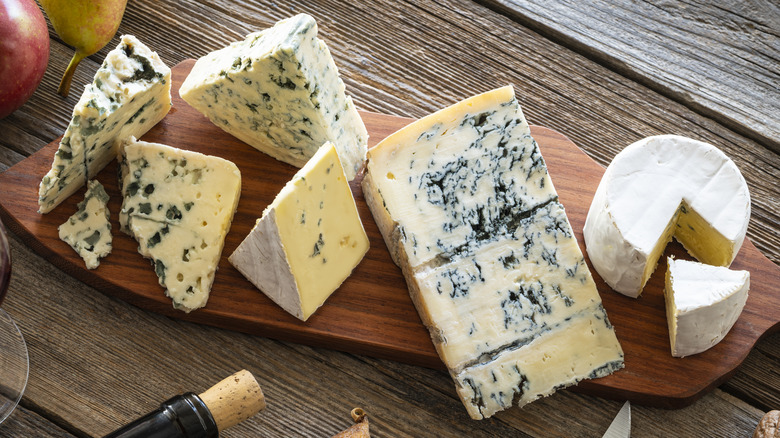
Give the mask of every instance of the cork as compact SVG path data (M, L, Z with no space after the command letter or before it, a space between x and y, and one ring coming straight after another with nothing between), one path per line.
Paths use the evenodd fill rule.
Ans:
M199 395L210 411L220 432L237 424L253 416L266 406L264 396L260 387L252 374L246 370L242 370L226 378Z

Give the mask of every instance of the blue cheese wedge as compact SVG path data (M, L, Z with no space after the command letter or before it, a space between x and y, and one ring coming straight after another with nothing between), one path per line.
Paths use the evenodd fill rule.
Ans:
M725 267L708 265L692 261L678 260L669 257L665 289L666 310L672 357L683 357L703 352L713 347L727 335L741 314L747 300L750 283L750 272L742 270L732 270Z
M116 49L110 51L95 75L93 82L86 86L85 90L73 111L72 119L55 154L51 170L42 179L39 189L39 213L47 213L99 173L117 154L118 143L129 136L140 137L156 124L169 112L171 106L170 85L170 70L157 55L131 35L123 35Z
M250 233L228 259L249 280L282 308L305 322L345 280L362 259L369 247L369 241L361 222L354 199L334 145L327 142L278 194L273 203L268 206Z
M318 28L314 19L305 13L279 22L271 28L248 35L245 40L208 54L198 60L179 91L182 98L222 129L255 148L277 159L301 168L327 140L335 144L347 178L351 181L362 167L365 160L368 133L350 97L346 96L344 84L327 46L321 39L317 38Z
M139 253L150 259L167 296L172 299L174 307L188 312L206 305L228 231L239 200L241 185L240 170L231 162L220 158L130 138L120 148L120 186L123 198L120 220L121 229L139 241Z
M73 248L83 259L88 269L94 269L98 267L101 259L107 256L112 251L112 243L111 224L109 218L109 211L107 205L109 198L103 186L97 180L93 180L88 183L84 200L78 204L77 212L58 228L59 237Z
M455 383L456 389L471 418L481 419L514 405L520 406L585 379L605 376L624 366L622 349L604 310L594 282L547 171L547 167L511 88L504 87L466 100L428 116L389 136L369 151L363 193L395 262L401 267L417 310Z

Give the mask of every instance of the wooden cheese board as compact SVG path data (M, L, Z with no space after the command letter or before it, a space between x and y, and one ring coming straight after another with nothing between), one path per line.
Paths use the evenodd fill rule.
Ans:
M65 272L107 294L137 306L167 316L271 338L444 369L410 299L400 269L394 265L363 198L359 176L351 185L372 248L351 276L305 324L280 309L230 265L227 258L248 233L259 216L297 169L268 157L222 131L178 97L178 88L195 62L189 59L173 68L173 89L174 105L168 116L141 139L223 157L232 161L241 169L243 185L239 205L229 233L207 307L188 313L174 310L169 299L165 297L150 263L137 253L137 242L120 232L116 216L121 204L116 177L116 162L112 163L97 176L109 194L114 241L112 254L102 261L98 269L89 271L75 252L58 237L57 229L75 210L84 193L83 188L46 216L37 213L37 189L42 176L49 170L58 139L0 175L0 214L5 224L27 244ZM730 377L760 338L780 328L780 296L777 289L780 269L765 257L747 239L731 268L751 271L751 287L748 302L739 320L723 341L706 352L686 358L671 357L663 299L663 276L667 264L662 260L640 299L628 298L612 291L592 269L605 307L624 350L626 368L607 377L583 382L573 389L590 394L652 406L671 408L685 407ZM592 197L605 170L560 133L534 125L532 129L584 254L582 228ZM370 134L369 148L413 119L361 112ZM670 244L665 253L684 259L690 258L678 244Z

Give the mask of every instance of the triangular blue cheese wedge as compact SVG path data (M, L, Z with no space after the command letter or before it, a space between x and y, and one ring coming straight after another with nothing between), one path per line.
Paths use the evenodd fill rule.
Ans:
M83 259L88 269L98 268L100 260L108 255L112 249L112 241L111 226L107 205L109 198L103 186L96 180L92 180L88 184L84 200L79 203L77 212L58 228L59 237L73 248Z
M327 140L336 146L347 176L351 181L362 167L365 160L368 133L350 97L346 96L344 84L326 44L317 37L318 28L314 19L305 13L278 22L271 28L248 35L246 39L206 55L198 60L179 91L182 98L222 129L255 148L279 160L301 168Z
M47 213L98 174L117 154L118 143L130 136L140 137L155 125L169 112L171 106L170 85L170 70L156 54L131 35L123 35L116 49L109 52L101 67L97 70L93 82L85 87L85 91L74 108L72 118L55 154L51 170L43 177L39 189L39 213Z
M506 86L468 99L413 123L390 136L369 151L363 193L394 260L402 268L412 299L454 381L459 395L471 418L481 419L514 405L518 407L585 379L605 376L624 366L623 353L568 220L551 181L543 158L511 88Z
M174 307L188 312L206 305L228 231L240 197L241 179L239 169L231 162L221 158L183 150L160 144L144 142L131 138L120 147L120 185L123 198L120 220L122 230L138 240L140 253L151 261L167 296L172 299Z
M333 143L326 143L285 186L265 210L253 229L230 257L230 262L250 281L287 312L305 322L345 280L362 259L369 247L369 241L362 225L352 193Z

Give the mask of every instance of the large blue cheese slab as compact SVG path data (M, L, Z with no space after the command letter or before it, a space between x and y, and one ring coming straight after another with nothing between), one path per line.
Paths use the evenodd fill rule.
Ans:
M228 231L239 200L241 185L240 170L231 162L221 158L183 150L160 144L144 142L131 138L121 146L119 177L123 202L120 214L121 229L139 241L139 253L150 259L166 295L172 299L174 307L188 312L206 305Z
M87 85L83 94L74 108L71 120L55 154L51 169L42 179L39 189L39 213L47 213L98 174L117 154L118 143L130 136L140 137L156 124L169 112L171 106L170 85L170 69L160 60L159 56L131 35L123 35L116 49L109 52L103 63L96 73L92 83Z
M318 28L314 19L305 13L281 21L271 28L248 35L245 39L208 54L198 60L179 91L182 98L222 129L255 148L283 162L302 167L326 141L330 141L335 145L348 179L352 180L364 164L368 133L350 97L345 94L345 88L326 43L317 37Z
M454 380L458 394L472 419L483 419L514 405L520 406L587 378L601 377L623 367L623 352L602 305L594 282L547 171L547 167L511 88L504 87L466 100L424 118L391 135L368 152L367 172L363 182L363 193L394 260L402 269L418 313L430 332L434 345Z
M98 268L100 260L108 255L112 249L112 239L110 218L107 206L109 197L104 188L97 180L93 180L88 183L84 200L79 203L76 212L64 223L58 227L59 238L69 244L83 259L88 270Z

